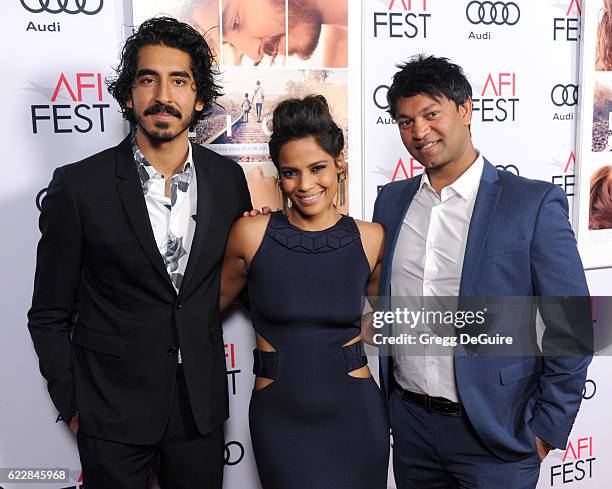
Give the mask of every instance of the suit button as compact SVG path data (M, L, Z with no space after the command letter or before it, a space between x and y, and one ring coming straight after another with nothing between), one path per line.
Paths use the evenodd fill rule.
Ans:
M182 301L181 303L180 301L176 303L176 309L178 310L182 309Z
M173 357L177 356L178 352L178 349L174 347L170 347L169 349L168 347L167 354L172 357Z

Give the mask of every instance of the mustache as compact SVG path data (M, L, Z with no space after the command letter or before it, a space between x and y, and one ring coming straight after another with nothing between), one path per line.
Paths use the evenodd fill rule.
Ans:
M167 113L180 119L182 116L181 112L171 106L158 102L147 108L144 112L144 116L152 115L160 113Z

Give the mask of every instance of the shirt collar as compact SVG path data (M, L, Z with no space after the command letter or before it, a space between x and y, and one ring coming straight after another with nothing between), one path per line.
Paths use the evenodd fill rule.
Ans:
M133 155L135 160L139 167L141 166L144 167L151 176L155 175L159 175L152 165L149 163L139 147L136 138L136 131L134 130L131 135L131 142ZM188 141L188 154L182 168L179 173L187 172L191 174L191 169L193 166L193 158L192 145L190 141Z
M478 157L470 167L454 182L447 187L451 189L464 199L468 199L476 188L477 189L481 178L484 167L484 158L480 152L478 152ZM424 171L422 175L419 187L417 194L420 193L424 185L427 185L433 191L426 171Z

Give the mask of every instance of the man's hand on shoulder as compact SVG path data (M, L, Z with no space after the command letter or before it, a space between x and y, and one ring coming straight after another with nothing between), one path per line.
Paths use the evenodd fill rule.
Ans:
M243 213L243 217L254 217L261 214L266 215L270 214L272 211L270 207L265 206L261 210L255 209L250 210L252 211L246 211Z

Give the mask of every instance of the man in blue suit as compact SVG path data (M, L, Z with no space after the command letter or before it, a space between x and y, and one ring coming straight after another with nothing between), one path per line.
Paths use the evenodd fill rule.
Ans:
M401 140L411 155L422 164L426 172L411 179L388 184L379 192L374 211L374 221L384 225L387 233L381 279L381 296L426 297L459 297L459 304L468 297L509 297L560 298L551 307L539 307L546 326L577 329L592 335L586 279L568 218L568 202L560 187L542 181L530 180L497 169L476 150L471 142L472 90L460 67L443 58L418 56L401 66L388 92L389 112L398 124ZM394 443L394 471L398 489L427 488L535 488L541 462L552 448L564 448L580 405L590 354L503 356L458 354L459 346L444 357L427 349L419 356L381 356L381 383L388 399ZM527 308L531 315L521 320L534 332L521 340L536 347L535 310ZM577 315L564 309L564 304L582 296ZM517 316L505 321L516 326Z

